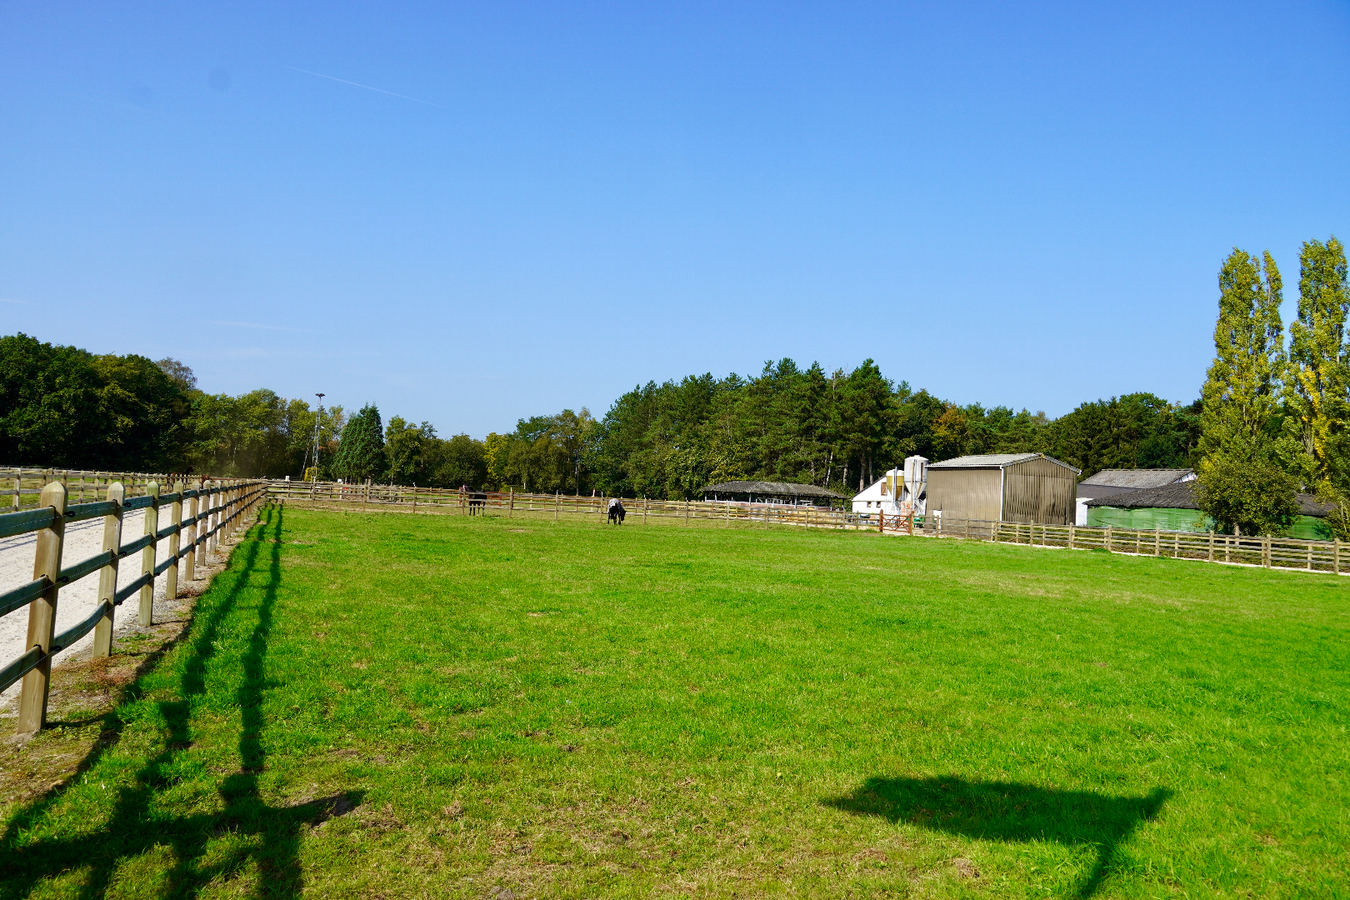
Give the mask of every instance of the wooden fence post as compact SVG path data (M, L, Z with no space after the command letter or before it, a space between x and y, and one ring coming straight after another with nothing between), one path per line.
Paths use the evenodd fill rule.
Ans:
M195 564L197 568L204 568L206 564L206 538L209 528L209 495L207 491L207 479L202 479L199 485L198 510L199 523L197 527L196 548L196 557Z
M170 522L174 529L169 538L168 554L172 563L166 572L166 582L165 595L167 600L177 599L179 574L178 562L182 517L184 484L180 482L173 486L175 498L171 504L170 513Z
M1339 539L1335 539L1333 545L1333 574L1340 575L1340 549L1341 543Z
M186 537L187 551L184 558L184 579L188 582L195 581L195 563L196 553L195 540L197 529L196 519L199 503L199 498L195 496L188 501L187 516L189 523L186 527Z
M111 653L114 622L114 603L117 586L125 488L120 482L114 482L107 487L106 499L116 504L115 511L104 518L103 552L113 551L112 560L100 570L98 603L106 606L104 615L94 628L93 657L108 657Z
M1271 538L1267 536L1263 538L1262 547L1263 566L1266 568L1271 568Z
M149 581L141 587L139 597L139 623L143 628L152 625L153 611L154 577L157 537L142 551L142 576L149 575ZM147 493L152 499L152 504L145 509L144 535L157 535L158 523L158 500L161 486L156 482L152 481L147 484Z
M1072 550L1074 547L1075 533L1076 523L1071 522L1068 527L1068 549Z
M203 479L200 512L203 521L200 530L198 538L199 544L198 567L205 567L207 560L207 555L211 549L211 529L213 516L214 496L209 479Z
M1108 524L1106 528L1104 541L1107 552L1113 552L1112 539L1112 525Z
M1154 551L1153 555L1158 558L1161 554L1161 533L1160 528L1155 527L1155 538Z
M514 503L514 491L511 487L509 497L508 518L513 517Z
M13 510L17 512L20 509L22 484L23 468L19 468L16 472L14 480L14 492L12 504Z
M44 486L38 502L38 508L49 507L54 509L56 516L51 526L37 533L33 573L34 580L47 578L49 586L44 593L30 602L26 648L38 648L43 656L37 666L26 674L22 681L17 731L21 733L37 732L45 723L51 665L50 649L54 638L64 531L67 493L63 485L53 482Z
M687 526L689 523L689 519L690 511L689 502L686 498L685 504L684 517L684 524Z
M643 523L645 526L648 522L648 515L649 503L648 499L644 494L643 519Z

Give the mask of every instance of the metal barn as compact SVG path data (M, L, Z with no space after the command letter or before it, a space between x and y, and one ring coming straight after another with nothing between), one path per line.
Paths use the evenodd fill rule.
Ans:
M1043 524L1072 524L1074 520L1076 488L1079 469L1040 453L965 456L930 464L928 468L927 509L949 518Z

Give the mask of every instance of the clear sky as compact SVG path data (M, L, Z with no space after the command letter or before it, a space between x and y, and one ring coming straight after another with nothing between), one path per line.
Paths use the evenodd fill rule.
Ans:
M749 374L781 356L849 370L871 356L886 375L952 400L1065 413L1081 402L1136 390L1192 401L1211 357L1219 265L1232 247L1272 252L1283 270L1291 315L1301 241L1350 234L1350 4L1343 2L1094 4L823 3L393 4L325 3L0 3L0 330L97 351L178 357L197 372L203 390L236 394L258 387L353 408L373 400L385 415L432 421L442 435L511 430L517 418L587 406L598 415L635 384L704 372Z

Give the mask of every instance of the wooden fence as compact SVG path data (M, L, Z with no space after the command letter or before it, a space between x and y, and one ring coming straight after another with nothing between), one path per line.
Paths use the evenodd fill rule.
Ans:
M197 567L205 565L207 552L218 553L219 538L249 522L248 514L266 497L265 484L256 481L211 480L189 490L180 482L170 494L161 494L159 482L136 476L144 490L143 495L128 500L126 487L120 480L104 484L105 499L69 505L69 478L51 481L38 491L36 504L30 509L0 514L0 538L36 533L32 582L0 595L0 617L28 607L27 651L0 670L0 691L22 679L17 730L21 733L36 731L45 725L51 663L55 654L94 630L94 656L111 655L114 609L134 594L139 596L139 625L151 625L155 578L165 574L166 597L178 597L179 560L183 560L185 581L195 580ZM85 620L58 634L54 633L59 590L95 572L99 573L98 606ZM62 560L66 525L100 517L104 521L102 553L68 565ZM121 534L124 513L145 509L143 536L124 544ZM117 586L119 561L141 552L141 575L123 588ZM157 543L169 539L168 557L156 564ZM167 507L169 523L159 527L161 510ZM14 487L16 501L28 493L24 487Z
M483 492L482 506L473 507L468 495L457 490L389 485L268 481L268 496L295 505L344 510L386 511L419 514L470 515L480 512L509 517L553 519L584 517L605 523L610 499L606 496L585 496L515 492ZM705 501L648 500L644 499L623 499L627 524L767 524L858 529L868 527L860 517L842 510L784 504Z
M68 502L83 503L86 499L97 500L113 482L122 483L127 497L145 496L149 483L156 482L163 485L174 481L173 476L163 473L138 473L42 468L0 467L0 497L8 495L11 499L7 505L14 511L36 506L44 486L56 481L66 487Z
M781 504L726 501L665 501L644 499L624 499L629 524L788 525L960 539L1113 552L1340 574L1350 571L1350 559L1342 561L1342 543L1282 538L1240 537L1209 533L1153 531L1059 525L1025 524L932 516L862 515L846 510ZM510 517L553 519L583 517L599 523L606 522L608 497L487 491L480 511L471 507L466 496L455 490L401 486L272 481L267 484L268 496L293 504L318 508L468 516L477 511Z
M906 517L886 517L884 528L887 532L904 532L930 537L967 539L1034 546L1084 550L1103 550L1107 552L1349 575L1350 559L1343 560L1343 545L1338 541L1316 541L1281 537L1235 536L1206 532L1188 532L1087 527L1071 525L1047 525L959 519L935 516Z

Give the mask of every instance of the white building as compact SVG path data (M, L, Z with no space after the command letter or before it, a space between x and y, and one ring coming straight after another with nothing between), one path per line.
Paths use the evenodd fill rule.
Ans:
M918 456L906 458L904 468L892 468L881 478L851 499L853 512L861 515L874 516L878 514L908 516L912 514L923 515L925 511L927 470L928 459Z

